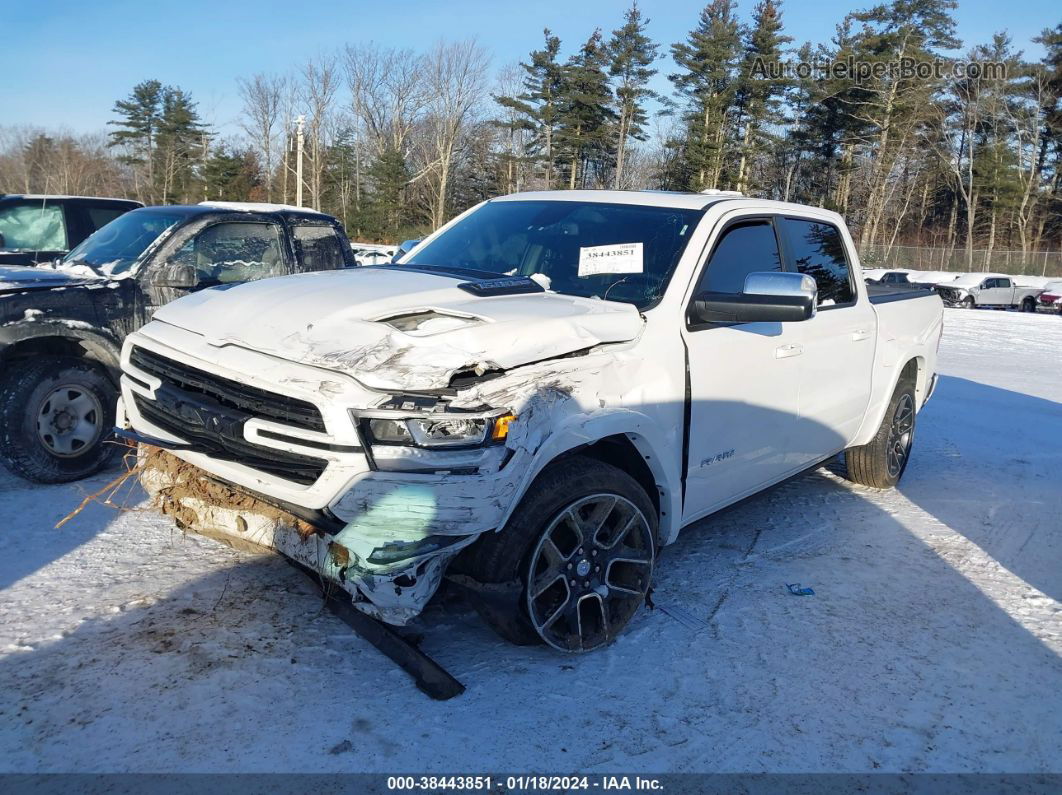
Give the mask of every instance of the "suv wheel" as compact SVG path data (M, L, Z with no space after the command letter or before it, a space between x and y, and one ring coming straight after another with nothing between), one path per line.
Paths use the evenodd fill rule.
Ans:
M967 309L975 309L975 299L971 296L967 296L962 302L962 308Z
M0 386L0 458L15 472L30 480L42 483L61 483L79 479L95 473L106 465L117 449L116 445L106 443L114 426L118 392L101 367L88 361L70 357L49 357L20 362Z
M483 536L469 549L464 568L481 584L519 583L508 603L479 611L498 634L517 644L544 643L565 652L586 652L605 646L618 636L643 603L651 582L655 560L657 529L656 510L643 488L624 471L589 457L574 456L549 465L535 481L503 530Z
M905 377L896 388L877 434L868 444L847 449L844 454L848 479L860 484L881 489L893 488L905 471L913 444L916 418L914 381Z

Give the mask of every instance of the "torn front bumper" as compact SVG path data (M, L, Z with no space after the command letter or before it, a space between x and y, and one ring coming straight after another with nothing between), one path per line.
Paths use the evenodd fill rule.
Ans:
M382 545L364 536L356 520L330 531L309 523L250 494L236 491L186 461L157 458L172 455L156 448L146 455L142 446L140 481L158 506L183 528L241 549L266 549L275 551L311 569L351 595L356 608L387 623L403 625L420 613L438 588L450 562L479 535L441 535L425 533L403 535L401 527Z

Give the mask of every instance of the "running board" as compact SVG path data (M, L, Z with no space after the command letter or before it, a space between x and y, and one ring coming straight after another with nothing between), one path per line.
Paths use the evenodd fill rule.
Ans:
M329 593L322 588L320 575L307 567L284 556L288 563L305 574L320 589L328 609L345 623L358 635L370 643L413 678L418 688L434 700L448 700L465 692L465 686L427 655L404 638L390 626L362 612L354 607L347 592Z

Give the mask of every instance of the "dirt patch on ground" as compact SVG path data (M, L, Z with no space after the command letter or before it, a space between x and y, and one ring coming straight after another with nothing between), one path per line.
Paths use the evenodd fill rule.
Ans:
M195 501L239 512L250 512L270 520L296 528L301 536L308 537L317 530L314 526L290 513L212 478L202 470L162 449L141 444L137 466L138 476L152 498L153 506L163 514L172 517L180 528L200 531L197 514L186 502Z

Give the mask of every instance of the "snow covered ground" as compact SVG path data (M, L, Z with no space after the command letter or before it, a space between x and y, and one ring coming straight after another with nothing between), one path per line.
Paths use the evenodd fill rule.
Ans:
M0 771L381 771L518 772L701 771L1062 771L1062 322L1055 316L947 310L939 392L920 418L915 454L899 490L888 494L852 486L823 468L688 529L659 563L655 611L643 610L616 645L588 657L567 657L543 648L513 648L498 640L457 600L435 602L419 622L425 648L469 687L465 695L441 704L425 698L397 668L325 611L303 577L276 558L238 553L204 539L185 537L168 522L148 514L91 507L59 531L51 527L108 477L75 486L34 487L0 473ZM812 586L814 596L793 597L784 583Z

